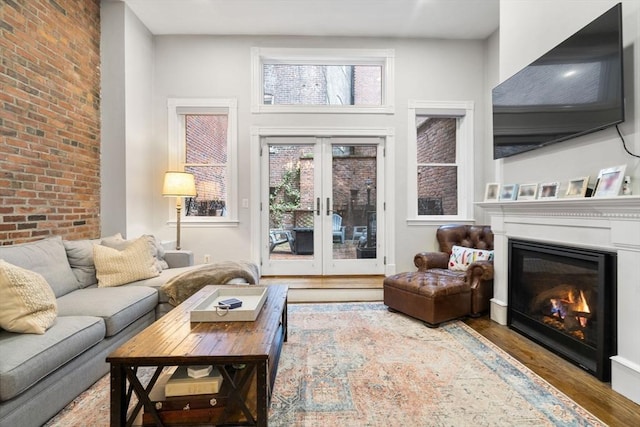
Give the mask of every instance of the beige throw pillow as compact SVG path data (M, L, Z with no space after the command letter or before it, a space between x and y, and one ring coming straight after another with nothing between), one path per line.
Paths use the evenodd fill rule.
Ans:
M156 266L155 259L149 249L148 239L141 237L130 244L125 248L122 251L98 244L94 245L94 260L99 287L109 287L118 286L135 281L157 276L160 274Z
M57 315L57 308L56 299L53 291L42 275L35 272L18 267L0 259L0 327L5 330L17 333L26 333L43 334L55 322Z

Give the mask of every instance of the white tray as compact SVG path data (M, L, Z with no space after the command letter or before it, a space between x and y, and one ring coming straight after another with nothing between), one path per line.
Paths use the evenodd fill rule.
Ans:
M263 286L248 285L241 287L230 287L223 286L213 288L212 292L206 299L190 312L190 318L191 322L218 322L241 321L255 321L266 300L267 288ZM236 298L242 301L242 306L238 308L228 310L218 307L218 301L229 298Z

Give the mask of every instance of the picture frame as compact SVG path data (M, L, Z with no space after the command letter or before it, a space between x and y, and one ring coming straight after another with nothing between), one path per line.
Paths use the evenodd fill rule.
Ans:
M559 182L549 182L540 184L540 187L538 197L540 199L554 199L558 197L559 186Z
M516 200L517 195L518 191L518 184L506 184L501 186L499 200Z
M586 176L584 177L577 177L569 180L567 190L564 197L573 198L578 198L585 197L586 195L590 177Z
M536 199L538 187L538 183L531 183L527 184L521 184L518 189L517 200L531 200Z
M498 183L487 183L486 186L484 201L496 201L499 199L500 193L500 184Z
M603 169L599 171L594 197L614 197L619 195L624 178L624 176L626 165L621 165Z

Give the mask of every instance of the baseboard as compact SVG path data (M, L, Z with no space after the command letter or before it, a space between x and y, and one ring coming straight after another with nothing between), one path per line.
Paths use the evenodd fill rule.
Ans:
M639 365L620 356L613 356L611 359L612 364L611 368L612 372L611 386L613 390L621 394L636 403L640 405L640 365Z
M502 325L507 325L507 304L497 299L493 298L490 301L491 305L490 310L492 320Z
M288 291L288 302L293 303L303 302L307 303L312 302L343 302L366 301L383 301L383 290L366 288L360 289L314 289L290 288Z

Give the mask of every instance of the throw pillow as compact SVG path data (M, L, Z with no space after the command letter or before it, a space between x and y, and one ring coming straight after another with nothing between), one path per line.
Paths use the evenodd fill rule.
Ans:
M55 322L57 315L57 307L56 298L53 291L42 275L32 271L15 266L3 260L0 260L0 327L5 330L17 333L24 333L43 334Z
M159 272L168 268L168 265L164 259L164 249L153 235L144 235L139 238L147 239L149 250L156 262L156 267ZM122 250L126 248L136 240L125 240L119 233L114 236L108 238L104 238L101 243L103 245L115 249Z
M458 246L453 246L448 265L450 270L459 271L466 271L469 265L474 262L486 260L487 261L493 261L494 251L490 250L482 250Z
M100 243L100 239L83 239L81 240L63 241L69 263L74 274L78 280L81 289L89 286L96 285L97 281L95 267L93 259L93 244Z
M102 245L94 245L94 260L98 282L98 287L109 287L118 286L139 280L158 276L159 272L156 266L156 261L149 248L149 241L144 236L134 241L121 251L117 249L112 248Z

